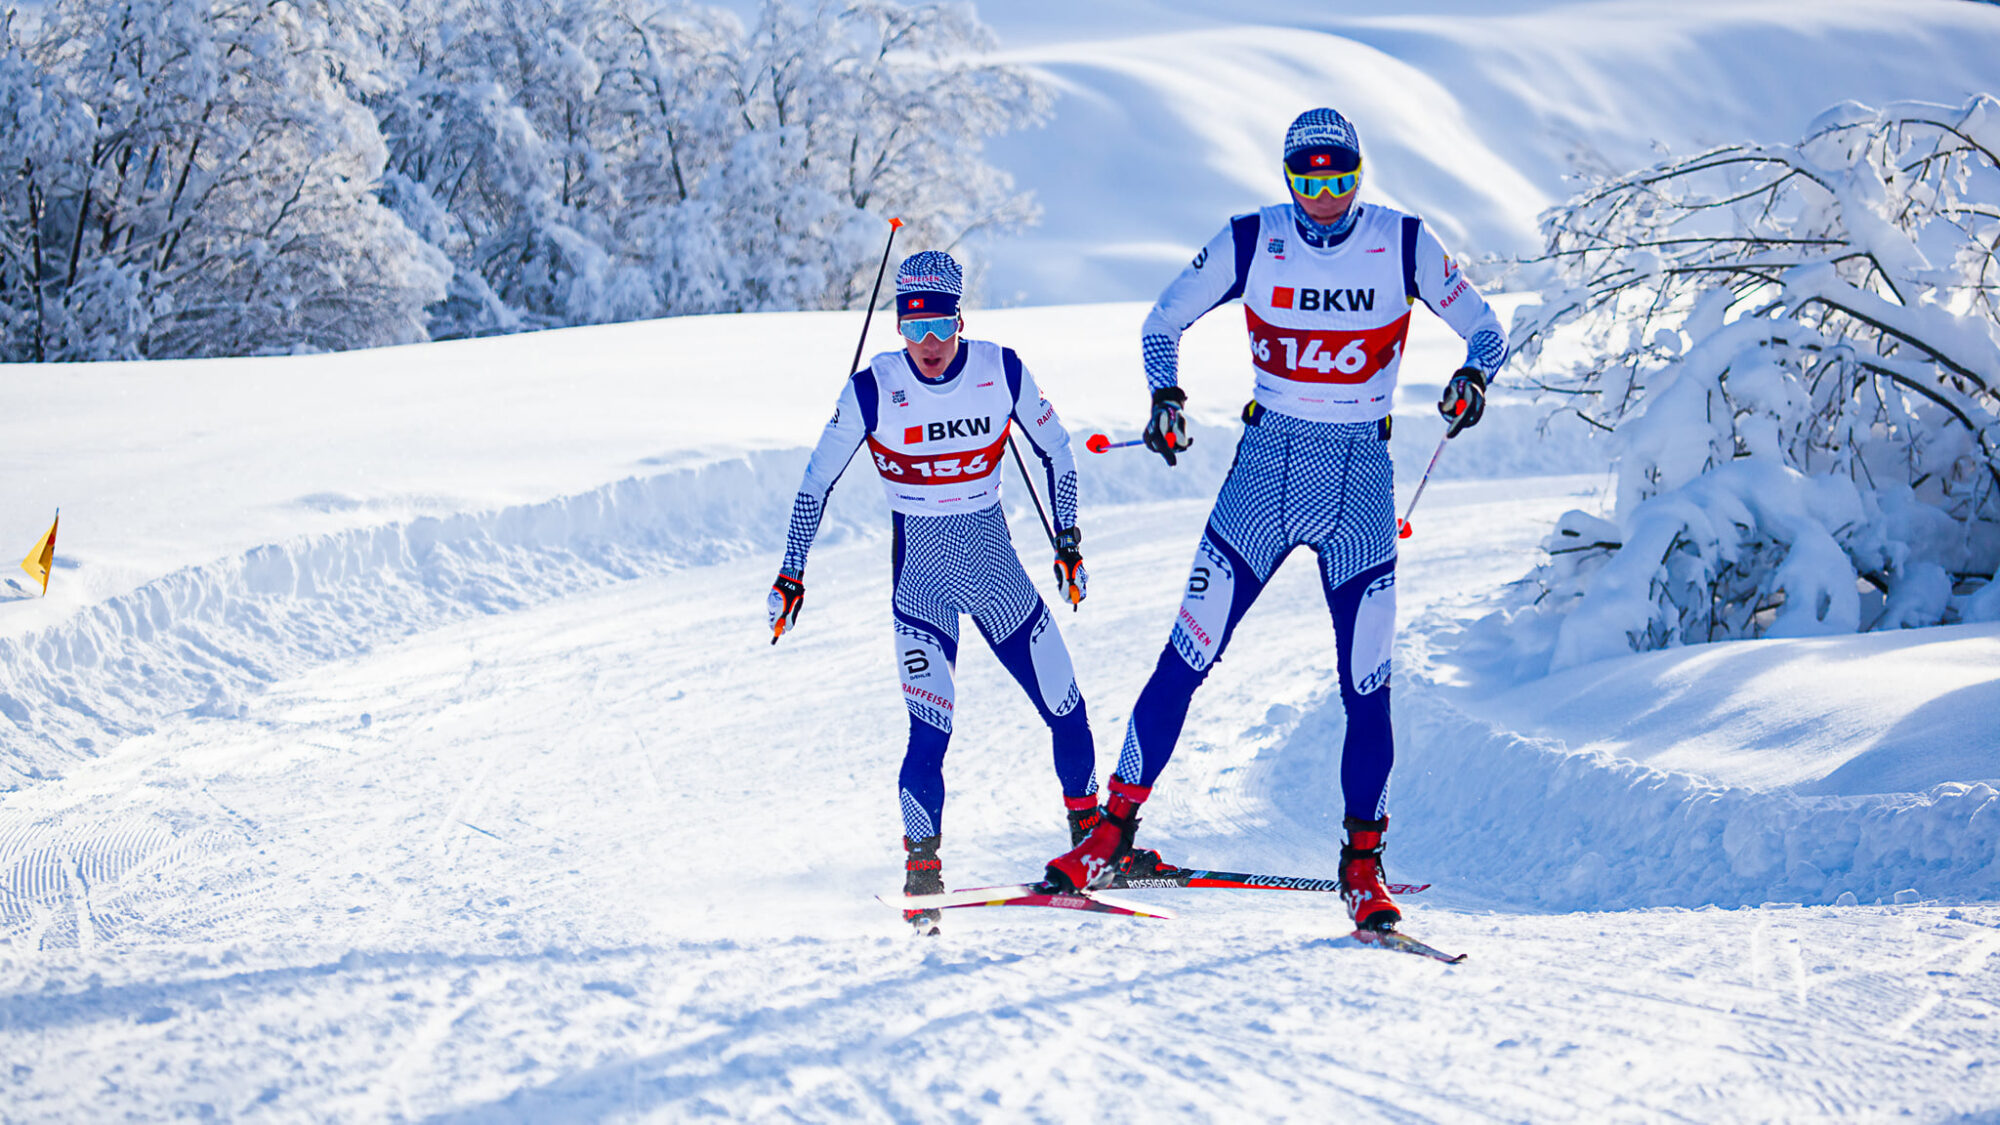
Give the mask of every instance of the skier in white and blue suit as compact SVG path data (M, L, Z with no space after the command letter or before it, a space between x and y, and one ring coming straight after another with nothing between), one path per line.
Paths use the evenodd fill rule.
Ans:
M897 656L911 730L899 781L906 855L906 895L943 890L938 854L944 797L942 765L953 727L959 616L968 614L1003 665L1022 686L1051 730L1055 770L1068 808L1073 843L1097 825L1098 816L1094 749L1084 703L1055 620L1022 569L999 501L1009 427L1017 424L1038 456L1040 481L1056 524L1055 567L1058 589L1072 606L1084 599L1087 578L1079 549L1077 472L1067 432L1015 351L990 342L960 338L962 275L958 262L942 251L922 251L904 260L896 273L898 328L907 342L904 350L881 353L848 379L806 470L793 507L785 557L768 600L774 641L795 624L803 597L805 562L833 485L864 442L886 489L894 526L892 605ZM908 919L929 933L937 911L906 911Z
M1336 634L1338 673L1347 722L1341 774L1348 837L1340 870L1344 897L1358 927L1390 929L1401 917L1380 879L1393 743L1389 704L1395 619L1396 526L1388 421L1411 308L1420 299L1467 341L1466 359L1444 389L1439 407L1454 434L1480 420L1485 388L1508 354L1498 318L1419 218L1357 199L1363 160L1355 128L1340 113L1324 107L1301 114L1288 129L1282 159L1292 201L1233 218L1164 291L1142 328L1142 356L1154 403L1145 442L1172 466L1186 442L1177 372L1180 335L1196 318L1239 297L1245 308L1256 384L1235 458L1207 524L1169 642L1134 708L1100 828L1048 868L1050 881L1065 886L1102 886L1117 874L1162 866L1156 852L1132 850L1137 811L1173 752L1195 690L1221 656L1236 626L1288 553L1302 545L1315 551Z

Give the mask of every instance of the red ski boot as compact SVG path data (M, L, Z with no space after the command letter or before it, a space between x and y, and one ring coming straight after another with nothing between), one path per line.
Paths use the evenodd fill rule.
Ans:
M1132 848L1119 862L1119 878L1124 879L1169 879L1185 874L1185 870L1165 861L1157 850Z
M1061 893L1103 888L1116 876L1119 862L1130 852L1132 839L1138 825L1137 810L1150 794L1150 788L1131 785L1114 775L1107 785L1110 794L1101 819L1073 849L1047 864L1045 883Z
M941 874L941 862L937 854L942 838L935 835L918 840L903 839L906 855L905 895L940 894L945 889ZM904 918L921 936L935 936L939 934L940 909L935 908L902 911Z
M1079 846L1102 821L1102 812L1095 794L1083 797L1064 797L1072 847Z
M1383 885L1381 857L1383 850L1382 838L1388 822L1386 817L1380 820L1364 820L1350 817L1343 820L1349 842L1342 848L1339 872L1340 892L1358 929L1380 931L1392 930L1402 918L1400 912Z

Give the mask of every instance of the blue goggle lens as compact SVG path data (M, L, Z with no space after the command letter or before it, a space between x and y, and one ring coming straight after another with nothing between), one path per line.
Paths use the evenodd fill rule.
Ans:
M941 341L948 339L957 332L957 318L953 316L936 317L904 320L899 322L899 330L904 338L914 343L921 342L928 336L934 336Z
M1337 198L1352 193L1358 185L1359 170L1331 175L1304 175L1288 173L1288 178L1292 189L1304 198L1315 198L1321 195L1330 195Z

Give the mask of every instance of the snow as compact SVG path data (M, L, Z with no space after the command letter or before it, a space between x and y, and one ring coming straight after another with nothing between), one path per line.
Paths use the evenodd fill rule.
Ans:
M1724 785L1832 796L1922 792L1948 782L1980 781L2000 785L2000 756L1994 753L1995 713L2000 704L2000 625L1980 624L1893 631L1838 638L1777 639L1755 644L1717 643L1635 655L1569 669L1485 699L1475 707L1481 714L1529 735L1558 739L1575 750L1604 752L1663 770L1697 775Z
M798 632L770 646L761 611L793 488L855 344L852 314L763 314L602 327L337 356L0 371L0 545L28 546L60 503L64 522L49 598L0 590L0 1120L198 1117L336 1120L964 1120L1233 1119L1490 1120L1987 1119L2000 1110L2000 763L1992 744L2000 628L1989 624L1705 645L1591 661L1523 682L1479 665L1477 639L1502 587L1537 563L1549 525L1600 532L1613 501L1602 448L1501 382L1483 424L1448 445L1403 545L1391 877L1436 884L1406 901L1412 933L1472 958L1456 968L1349 946L1331 896L1261 892L1127 892L1180 913L1163 924L1032 911L951 911L943 938L918 942L873 898L900 878L894 779L906 725L887 636L888 544L879 492L858 466L834 493ZM1575 60L1550 83L1598 82L1604 120L1660 121L1664 90L1751 117L1838 101L1741 60L1876 35L1943 84L1996 18L1972 6L1700 6L1672 21L1652 6L1512 4L1435 17L1341 17L1374 73L1497 74L1498 60ZM1340 703L1317 576L1297 558L1273 582L1195 702L1181 748L1147 808L1144 839L1180 862L1323 876L1337 860ZM1184 353L1196 444L1178 470L1133 449L1083 459L1090 600L1062 616L1106 770L1164 634L1250 383L1237 320L1225 311L1190 331ZM946 882L961 886L1023 879L1063 843L1063 820L1037 714L982 645L967 643L958 666L961 719L947 767ZM1146 399L1135 346L1143 303L970 311L970 334L1017 346L1075 432L1133 436ZM1082 11L1062 35L1027 5L988 12L1019 51L1126 57L1152 82L1124 18L1160 14L1148 51L1273 10L1121 3ZM1431 404L1462 350L1433 317L1416 317L1395 422L1400 495L1406 500L1442 429ZM1082 273L1121 297L1158 285L1229 208L1192 187L1193 217L1133 213L1174 260ZM1047 569L1019 494L1013 523L1031 576ZM1714 49L1714 66L1669 84L1668 60ZM1219 40L1245 61L1270 31L1236 31ZM1888 61L1855 80L1869 98L1897 72ZM1520 95L1465 112L1530 116Z

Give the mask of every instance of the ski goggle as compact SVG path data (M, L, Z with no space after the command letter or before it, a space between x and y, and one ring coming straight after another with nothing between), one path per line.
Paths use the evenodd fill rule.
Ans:
M1324 195L1339 198L1354 192L1358 186L1360 172L1358 168L1352 171L1322 175L1300 174L1287 170L1287 178L1292 190L1303 198L1312 199Z
M932 317L903 320L899 322L899 330L903 337L913 343L921 342L928 336L934 336L941 341L949 339L958 331L958 318L954 316Z

